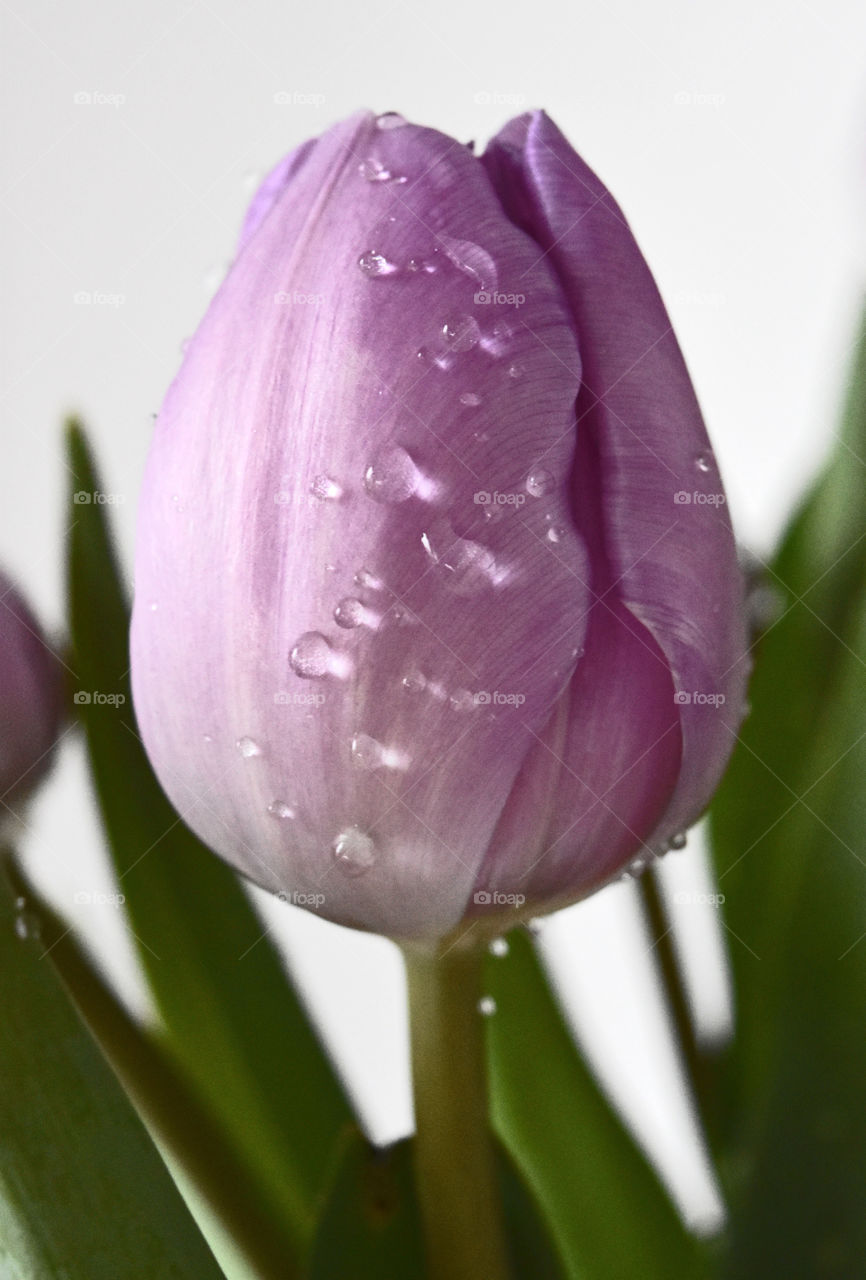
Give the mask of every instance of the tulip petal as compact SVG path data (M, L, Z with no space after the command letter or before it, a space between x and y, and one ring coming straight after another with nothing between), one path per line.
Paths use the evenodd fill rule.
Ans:
M604 548L611 592L648 631L669 664L682 734L682 760L675 792L649 841L653 844L692 823L707 804L732 747L742 716L748 666L741 579L719 475L685 365L654 281L623 216L608 192L543 112L515 118L494 139L483 158L508 213L538 242L539 256L553 265L567 295L579 341L583 373L577 420L597 446Z
M482 165L459 142L411 125L380 131L371 115L334 127L270 184L259 219L194 338L159 417L140 506L132 644L135 705L147 751L170 798L193 829L225 858L271 890L324 895L322 915L400 937L443 934L459 921L514 780L568 682L585 632L589 591L585 545L571 518L570 480L576 441L574 404L582 373L570 316L554 273L531 239L507 219Z

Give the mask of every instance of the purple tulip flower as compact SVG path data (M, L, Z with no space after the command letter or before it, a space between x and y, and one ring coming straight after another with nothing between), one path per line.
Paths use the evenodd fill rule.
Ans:
M192 340L159 417L140 504L132 643L134 700L144 742L165 791L197 835L249 878L342 923L405 938L443 936L468 916L498 921L566 905L664 850L705 808L725 766L741 719L747 666L741 579L721 484L691 383L657 289L620 209L544 112L510 121L480 158L451 138L393 115L357 114L295 151L266 179L246 217L238 258Z
M47 644L37 621L6 575L0 571L0 826L7 818L18 816L19 802L35 787L50 765L62 715L62 681L59 661Z

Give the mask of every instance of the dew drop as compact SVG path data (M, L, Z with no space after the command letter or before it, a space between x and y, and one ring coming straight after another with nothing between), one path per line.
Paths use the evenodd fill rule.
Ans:
M481 291L495 291L498 281L498 276L494 260L488 252L475 242L456 239L446 236L441 238L444 243L445 252L452 263L461 271L468 275Z
M342 487L332 478L324 474L320 474L315 476L310 485L309 490L314 497L324 501L335 501L341 499L343 492Z
M711 463L709 458L706 454L702 453L696 456L695 461L695 465L698 471L704 473L708 473L711 468Z
M478 1002L477 1008L479 1013L484 1017L489 1017L494 1015L497 1010L496 1000L491 996L485 994Z
M466 406L472 407L476 407L482 403L481 396L473 392L464 392L459 396L460 403Z
M551 493L555 487L555 478L549 470L543 468L539 468L534 470L528 475L525 486L528 493L534 497L542 497Z
M683 832L679 832L670 837L667 843L667 847L672 851L679 851L684 849L687 844L687 833Z
M291 651L289 658L290 665L295 674L303 678L317 678L325 676L332 668L333 652L329 642L322 633L312 631L303 634L296 642Z
M555 525L551 525L546 532L546 537L547 541L553 544L558 544L562 539L564 535L564 532L561 527Z
M242 757L246 758L250 758L261 755L261 748L251 737L245 736L238 739L236 743L236 748Z
M476 705L475 696L467 689L462 688L454 691L449 698L449 703L452 709L458 712L465 712L473 710Z
M652 851L646 851L634 857L625 869L624 876L634 879L639 879L647 870L654 860L654 855Z
M509 953L509 942L503 937L499 937L492 940L489 946L489 950L492 955L499 958L506 957Z
M514 332L511 326L503 321L497 321L493 326L491 332L482 338L481 345L485 351L498 358L506 354L514 336Z
M14 929L17 938L22 941L41 939L41 923L38 916L32 911L28 909L27 899L19 896L16 901L16 914L14 922Z
M364 485L369 496L378 502L385 504L397 504L407 500L415 493L419 483L419 472L409 454L399 446L390 446L383 449L368 466L364 474Z
M413 273L435 274L438 269L436 263L429 259L411 258L407 264L407 270Z
M523 376L525 369L523 365L519 363L513 363L508 370L508 376L513 379L517 379Z
M378 160L373 158L366 158L359 166L359 172L364 179L369 182L380 182L389 181L392 176L391 172Z
M442 334L447 343L450 350L454 352L463 352L473 349L478 343L481 336L480 327L474 317L466 316L456 320L446 322L442 328Z
M380 578L367 568L361 568L354 576L353 580L356 586L363 589L375 591L383 590L384 584Z
M405 126L407 123L406 119L399 113L395 112L388 112L380 114L376 118L376 127L381 130L386 131Z
M358 260L359 269L366 275L372 277L389 275L396 271L395 265L387 260L383 255L373 250L368 250Z
M373 838L356 826L350 826L340 831L332 846L332 857L343 874L353 878L365 874L376 862L376 847Z
M275 800L267 806L267 812L277 819L284 820L293 820L296 816L296 809L283 800Z
M404 675L401 683L404 690L408 693L415 694L423 692L427 686L427 680L423 673L417 670L413 670Z
M397 626L404 627L416 625L418 620L416 615L409 609L401 605L396 605L388 612L387 618Z
M362 624L366 611L361 601L353 597L346 597L339 602L335 608L333 616L338 625L346 629L352 629Z
M367 770L374 770L382 767L384 763L384 749L380 743L367 734L356 734L351 741L351 755L353 764L359 768Z

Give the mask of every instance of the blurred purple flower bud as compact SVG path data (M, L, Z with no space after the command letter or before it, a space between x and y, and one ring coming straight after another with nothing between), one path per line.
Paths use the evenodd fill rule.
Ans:
M257 882L336 921L405 938L445 934L465 918L535 913L578 899L667 846L706 807L730 753L741 717L746 671L742 586L720 478L680 352L652 277L617 205L543 112L507 124L481 158L437 131L362 112L294 152L266 180L247 215L239 256L193 339L159 417L140 504L132 642L133 692L143 739L163 786L185 820L215 851Z
M63 689L60 662L47 644L37 621L6 575L0 571L0 823L16 814L18 802L34 788L50 766L62 714Z

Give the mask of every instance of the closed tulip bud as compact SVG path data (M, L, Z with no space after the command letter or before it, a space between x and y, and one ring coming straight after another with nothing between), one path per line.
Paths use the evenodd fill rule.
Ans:
M178 811L206 843L253 880L340 922L406 939L442 936L469 916L495 921L551 909L582 897L668 845L708 805L740 725L745 676L742 588L721 482L684 363L654 282L619 207L543 112L510 122L481 156L439 132L362 112L294 152L266 179L247 216L236 261L192 340L158 418L140 505L132 643L133 691L142 736L159 778Z
M17 815L20 800L30 792L49 768L58 734L62 711L62 681L59 661L47 644L37 621L6 575L0 572L0 827Z

